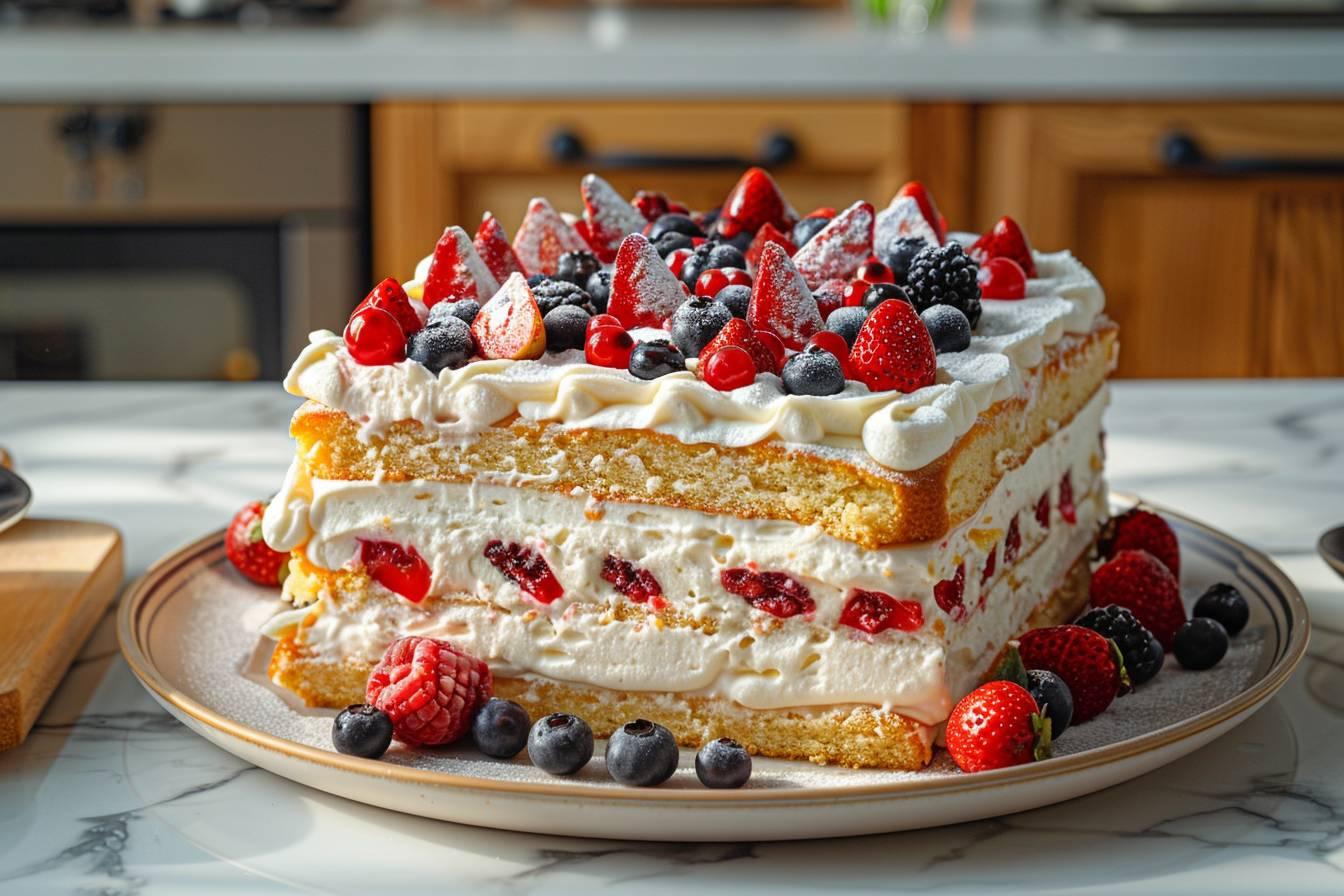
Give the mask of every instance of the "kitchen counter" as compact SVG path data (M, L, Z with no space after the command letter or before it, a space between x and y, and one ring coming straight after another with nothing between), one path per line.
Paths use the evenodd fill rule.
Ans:
M24 745L0 756L0 893L92 892L152 896L189 892L492 893L641 892L889 892L898 888L956 894L1087 888L1089 893L1340 893L1344 877L1344 587L1311 550L1318 532L1344 519L1344 381L1251 383L1117 383L1108 419L1109 472L1113 485L1202 518L1271 553L1301 588L1312 607L1315 626L1309 656L1282 693L1250 720L1202 751L1133 782L1072 802L1004 818L927 831L846 840L775 844L734 843L689 845L606 842L497 832L419 819L337 799L252 768L195 736L160 709L134 679L118 655L109 618L104 620ZM285 424L296 402L274 386L16 385L0 383L1 437L36 490L35 515L88 517L113 522L125 533L129 574L136 575L166 551L224 525L237 505L276 489L291 455Z
M861 22L851 11L633 10L607 7L590 10L515 9L491 14L446 9L375 16L346 25L242 30L232 26L0 28L0 102L107 100L312 100L357 101L406 96L680 95L871 95L919 98L1190 97L1329 96L1344 93L1344 30L1338 27L1176 28L1062 18L953 16L924 36L906 36L891 26Z

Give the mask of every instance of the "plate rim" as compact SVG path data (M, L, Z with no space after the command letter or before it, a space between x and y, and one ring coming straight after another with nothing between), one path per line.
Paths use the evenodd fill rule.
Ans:
M1110 492L1111 505L1142 506L1168 516L1238 550L1245 560L1261 567L1284 597L1289 618L1282 651L1260 680L1227 701L1188 718L1132 738L1046 761L968 775L922 779L916 778L852 786L833 785L801 789L697 790L622 787L580 788L564 780L536 782L483 778L451 772L415 768L336 753L259 731L212 710L180 691L157 670L137 639L135 621L146 600L171 573L222 541L223 528L187 543L156 561L126 589L118 605L116 631L121 653L135 676L161 701L199 723L254 746L332 770L436 788L568 799L637 801L664 804L719 803L746 804L870 800L910 795L937 796L1029 783L1044 778L1069 775L1132 758L1196 736L1231 719L1258 709L1283 686L1306 654L1310 630L1309 610L1296 585L1266 554L1213 527L1179 512L1124 492Z
M24 478L11 469L0 467L0 477L6 477L12 480L23 496L23 503L14 513L6 517L0 518L0 532L7 530L25 519L31 510L34 500L34 494L32 488Z

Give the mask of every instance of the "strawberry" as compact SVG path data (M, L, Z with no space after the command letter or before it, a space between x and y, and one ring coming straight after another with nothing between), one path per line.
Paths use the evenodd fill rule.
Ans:
M1068 685L1074 700L1074 723L1086 722L1103 712L1120 692L1128 689L1128 681L1119 652L1114 643L1092 630L1075 625L1060 625L1054 627L1030 630L1021 636L1019 646L1022 662L1029 669L1039 669L1054 672Z
M870 634L876 634L891 628L906 632L918 631L923 626L924 620L922 606L919 601L898 599L886 593L852 588L838 621L842 624Z
M392 723L394 738L412 746L449 744L461 739L467 732L477 711L489 700L494 688L490 668L482 661L456 648L447 642L425 637L404 637L393 642L373 669L366 685L366 702L387 714Z
M762 225L769 223L780 231L789 231L797 220L797 214L784 198L774 180L762 169L754 167L744 173L723 203L718 226L721 235L730 238L740 233L757 233Z
M1180 579L1180 554L1178 540L1170 525L1158 514L1139 508L1134 508L1110 520L1103 529L1098 542L1100 557L1108 560L1114 557L1119 551L1137 549L1146 551L1165 565L1175 578Z
M991 258L1009 258L1020 266L1027 277L1032 278L1037 277L1037 270L1030 246L1022 230L1015 220L1005 215L997 221L991 230L981 236L970 248L968 254L981 265Z
M260 585L276 586L282 583L289 570L289 552L274 551L264 540L262 532L262 520L266 506L265 502L253 501L242 508L235 514L226 531L225 538L226 555L234 567L249 580Z
M909 393L934 383L937 369L936 353L928 331L911 305L898 299L889 299L878 305L869 315L862 325L851 349L849 369L853 378L864 383L874 392L892 390Z
M686 298L684 287L643 234L630 234L624 238L617 253L611 283L607 312L617 317L627 329L638 327L662 327Z
M758 372L778 374L780 369L771 350L761 342L746 321L733 317L701 351L700 357L709 358L726 346L735 346L745 349L751 356L755 363Z
M793 255L793 261L809 287L814 290L827 280L849 278L866 262L873 249L874 225L874 207L866 202L856 202L835 217Z
M621 196L609 183L595 174L590 173L581 180L581 192L584 203L584 219L587 225L587 239L602 263L610 263L614 260L624 237L629 234L641 231L646 223L644 216Z
M1041 714L1035 700L1025 688L1015 682L999 680L981 685L957 703L948 718L945 735L948 752L962 771L975 772L1010 767L1050 757L1051 727L1049 720Z
M534 198L530 202L524 219L514 237L512 247L526 274L554 274L560 256L566 252L588 250L589 246L581 237L544 198Z
M473 247L498 283L503 283L512 273L523 273L523 267L509 242L503 229L493 214L487 211L484 215L473 241Z
M1092 605L1098 607L1116 604L1130 610L1143 626L1150 630L1167 652L1171 650L1176 632L1187 619L1177 580L1161 562L1146 550L1119 550L1113 557L1092 573L1090 595Z
M453 226L446 229L435 246L424 284L422 300L428 308L442 301L454 301L470 299L485 303L498 289L499 284L489 269L476 252L471 240L461 227Z
M518 360L539 358L544 354L546 343L542 313L522 274L514 272L500 289L479 311L471 325L480 356L487 359L505 359Z
M640 190L636 193L631 205L639 211L646 222L651 223L670 211L670 204L667 195L661 192Z
M807 284L783 247L776 243L767 243L762 252L757 270L748 308L747 319L754 329L773 331L789 348L800 350L811 336L823 328L820 312Z
M923 239L930 247L942 244L937 232L924 217L915 198L898 194L887 208L876 215L874 244L879 252L885 252L895 239L904 237Z
M368 576L384 587L414 603L418 603L426 597L431 585L431 570L427 563L414 547L401 545L391 541L374 541L360 539L360 559Z
M790 239L782 233L770 223L766 223L759 228L756 235L744 254L750 270L754 272L758 270L762 254L766 246L772 242L782 247L788 255L792 255L798 250Z
M419 331L423 326L404 289L394 278L386 278L375 287L357 307L356 311L369 307L375 307L387 312L395 318L406 336Z
M932 196L925 186L919 181L911 181L903 185L895 195L899 198L910 198L914 199L922 216L934 233L937 241L936 245L940 245L946 241L946 223L933 200Z

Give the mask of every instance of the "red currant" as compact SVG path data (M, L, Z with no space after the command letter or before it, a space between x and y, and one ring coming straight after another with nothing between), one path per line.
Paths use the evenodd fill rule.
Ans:
M694 290L696 295L711 298L717 295L720 290L729 284L726 272L722 269L712 269L703 271L697 279Z
M629 333L619 326L600 326L588 334L585 346L585 357L588 362L597 366L623 369L627 369L634 342Z
M871 284L865 281L856 279L849 282L844 288L842 294L843 307L861 307L863 303L864 294Z
M787 356L786 347L783 341L772 330L754 330L755 337L771 352L775 359L775 372L781 370Z
M723 271L726 275L728 279L728 285L740 285L749 287L753 285L753 279L747 271L739 268L724 268Z
M869 261L860 267L854 278L869 283L895 283L895 277L890 268L885 264L879 261Z
M693 255L693 250L684 248L675 250L666 256L666 262L674 275L680 278L683 264Z
M977 281L981 289L982 297L988 299L1011 300L1021 299L1025 296L1026 278L1024 271L1018 263L1008 257L994 257L982 264L977 275Z
M360 364L371 366L397 363L405 359L406 336L396 318L389 312L375 306L365 306L356 310L344 331L344 340L351 357Z
M604 313L592 317L587 324L585 336L590 335L599 327L612 326L624 329L624 327L618 318L613 315Z
M827 330L823 330L813 335L809 340L804 350L810 346L816 346L830 353L840 361L842 371L848 380L848 369L849 347L845 340L840 334Z
M730 345L718 350L706 360L701 367L702 377L707 384L720 391L729 391L750 385L754 382L757 371L756 363L748 351L738 346Z

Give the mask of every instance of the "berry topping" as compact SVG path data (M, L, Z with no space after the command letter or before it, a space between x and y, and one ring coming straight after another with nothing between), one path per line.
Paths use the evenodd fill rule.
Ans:
M801 219L794 226L790 235L791 242L798 247L801 248L827 225L833 216L825 216L810 214Z
M744 269L730 267L716 268L705 269L697 278L694 291L695 295L710 298L716 297L721 290L731 285L744 286L750 288L753 283L753 278ZM732 247L718 247L727 249L736 252Z
M693 253L695 246L692 237L682 233L673 231L669 231L664 233L655 240L651 241L659 255L666 260L673 251L680 250L685 250L689 253Z
M505 359L518 360L539 358L545 353L546 337L542 313L531 290L520 274L512 274L500 289L481 309L471 326L480 356L487 359Z
M774 180L762 168L754 167L744 173L723 203L717 230L724 236L732 237L740 233L757 233L762 226L768 223L783 233L791 230L798 216L783 196Z
M834 395L844 390L845 378L841 359L829 350L814 344L804 351L794 354L783 365L781 376L785 389L789 394L819 396ZM838 340L844 341L834 334L827 334Z
M1006 566L1015 562L1021 547L1021 537L1019 519L1014 515L1003 543L1003 558Z
M407 342L406 353L408 358L424 366L432 373L436 374L445 369L455 369L465 364L475 353L475 345L470 326L458 318L449 316L437 325L428 327L413 334ZM438 307L452 303L441 303Z
M601 270L601 263L593 253L585 251L563 253L559 259L554 279L570 282L581 288L585 286L592 275Z
M1073 497L1071 474L1067 469L1061 479L1059 490L1059 507L1061 515L1065 522L1072 524L1077 523L1077 512Z
M598 314L588 320L586 327L586 335L590 335L597 329L601 327L615 327L619 329L624 329L620 323L613 315L607 314Z
M422 324L403 287L393 278L386 278L369 293L356 310L368 307L375 307L387 312L395 318L405 334L409 336L421 329Z
M1174 577L1180 578L1180 554L1178 540L1170 525L1159 515L1141 508L1134 508L1106 522L1098 541L1099 554L1104 559L1110 559L1123 550L1144 550L1164 564Z
M977 282L977 265L956 243L925 249L912 260L907 277L909 293L916 309L921 311L938 304L947 304L957 308L965 314L973 328L981 315L980 289Z
M387 714L392 724L394 738L409 745L441 745L455 742L466 733L476 712L492 695L492 676L487 664L446 642L425 637L403 637L393 642L370 674L366 688L366 702Z
M668 213L670 209L668 196L662 192L640 190L635 193L632 204L641 214L647 222L654 222L661 216Z
M934 600L942 611L954 619L961 619L966 615L966 609L964 603L965 563L961 562L958 566L952 578L938 582L934 587Z
M1192 616L1214 619L1221 624L1229 636L1235 637L1243 630L1249 619L1249 607L1246 600L1234 586L1224 583L1217 583L1209 587L1196 602L1193 611Z
M918 237L898 236L882 249L880 256L893 275L893 282L904 285L908 282L908 273L910 265L916 255L931 245L927 240Z
M849 343L839 334L827 329L819 332L810 339L804 349L805 352L815 346L820 348L832 354L840 363L843 371L847 374L847 365L849 354Z
M1024 687L1011 681L996 680L981 685L958 702L948 718L945 735L948 752L962 771L975 772L1005 768L1049 757L1052 736L1049 720L1039 713L1036 701Z
M504 230L492 213L486 211L473 240L473 247L496 281L501 283L514 273L526 273L508 240Z
M685 357L670 341L662 339L636 343L632 351L627 364L628 371L639 379L652 380L673 373L686 371Z
M700 748L695 759L696 775L703 785L712 789L734 789L742 787L750 778L752 770L752 760L747 750L736 741L726 737L710 741Z
M260 585L276 586L282 583L288 572L289 552L274 551L265 541L262 532L262 521L266 506L265 502L253 501L241 508L232 518L225 535L226 556L235 568L248 579Z
M548 604L564 595L563 588L540 553L516 543L505 543L497 539L486 544L484 555L491 564L525 593L540 603Z
M426 306L431 307L440 302L473 299L484 302L499 289L498 281L476 251L471 240L461 227L453 226L445 230L435 246L425 278L422 299Z
M686 285L687 289L693 290L701 274L713 267L710 261L710 255L715 247L707 243L702 243L694 248L689 256L682 263L678 276L679 280Z
M1117 604L1130 610L1143 626L1153 634L1166 650L1170 649L1176 631L1186 619L1186 611L1181 601L1178 582L1161 562L1144 550L1123 550L1093 572L1090 587L1091 600L1094 606Z
M615 730L608 740L605 751L605 762L608 773L618 783L638 787L656 786L668 780L677 769L679 753L675 738L667 728L644 719L638 719Z
M585 289L595 310L599 313L605 313L609 302L611 290L611 271L601 270L591 275L586 282Z
M582 719L566 713L553 713L539 720L533 725L527 741L528 755L534 765L552 775L569 775L579 772L592 757L594 747L592 731Z
M747 285L729 285L720 290L715 296L715 301L724 304L728 309L733 317L745 320L748 311L751 293L751 287Z
M813 291L813 297L817 303L819 312L824 320L828 320L831 313L844 305L844 292L847 285L846 281L838 279L825 281Z
M619 326L600 326L588 332L585 344L585 359L588 363L598 366L619 369L628 369L630 359L634 346L634 340L626 330Z
M920 318L928 331L937 353L965 351L970 346L972 335L971 326L965 315L958 309L952 306L940 304L929 307L920 313Z
M800 349L807 339L823 327L820 312L808 286L783 247L776 244L767 244L762 252L757 271L747 318L755 330L768 330L778 335L788 348Z
M431 571L428 564L413 546L403 546L394 542L366 540L360 539L360 559L367 575L382 586L414 603L418 603L426 597L431 585Z
M331 736L333 745L339 753L371 759L380 758L389 747L393 736L393 724L386 713L368 704L349 705L337 715L333 723Z
M1028 669L1042 669L1059 675L1069 687L1074 703L1074 721L1079 724L1088 721L1103 712L1128 683L1116 647L1104 637L1089 629L1074 624L1029 630L1020 637L1019 648L1022 661Z
M557 271L559 259L565 252L585 250L590 246L560 215L545 198L534 198L530 202L525 216L514 238L512 247L518 259L527 273L551 275Z
M441 302L430 309L426 323L427 327L442 326L447 319L455 319L461 321L469 326L473 322L481 307L477 301L469 299L465 299L453 302Z
M402 328L392 314L377 307L363 306L353 313L344 331L344 342L352 358L361 365L371 366L397 363L405 359L405 349L406 337Z
M874 242L876 247L890 249L897 240L904 238L918 240L928 246L942 245L942 240L925 219L916 200L911 197L898 194L887 208L876 215ZM890 266L900 282L900 268L888 254L881 259Z
M703 229L689 216L681 213L664 213L641 231L650 241L655 242L667 234L672 233L680 234L689 238L702 238L706 235Z
M722 571L720 577L722 586L730 593L744 598L752 607L780 618L787 618L801 614L811 614L816 607L806 586L786 574L778 572L760 572L745 568L730 568Z
M1007 258L1017 263L1026 277L1034 278L1038 275L1033 256L1025 235L1018 224L1011 217L1003 216L987 233L983 235L971 246L969 254L976 260L982 263L992 258Z
M855 203L832 219L825 227L793 255L793 261L809 287L813 289L828 279L845 279L851 277L870 256L873 248L874 210L871 204L861 201Z
M546 348L550 353L583 348L586 339L588 323L593 319L582 307L571 305L561 305L546 313L543 319L546 336Z
M758 329L754 331L755 338L768 352L773 357L773 365L770 372L779 373L787 357L787 350L782 340L769 330Z
M1015 300L1025 298L1026 278L1020 266L1009 258L993 258L981 263L977 276L977 281L983 299L1006 300Z
M708 355L700 367L699 372L706 383L720 391L728 391L749 386L753 383L758 372L756 362L747 350L735 345L727 345Z
M897 300L912 304L909 294L905 288L896 284L883 282L875 283L869 283L861 280L857 280L852 283L863 287L861 306L867 310L871 311L884 301L891 300Z
M688 248L678 248L667 254L664 259L666 265L679 282L687 261L695 256L694 249Z
M924 620L922 606L918 601L902 600L881 592L857 589L852 589L840 616L839 623L870 634L875 634L890 629L908 632L918 631L923 626Z
M1228 634L1221 624L1214 619L1206 617L1196 617L1184 623L1176 632L1173 644L1173 651L1177 660L1184 668L1197 671L1212 668L1225 656L1229 646Z
M636 603L650 603L656 611L662 601L663 593L660 583L647 569L639 568L614 554L608 554L604 560L600 575L603 580L611 584L617 592Z
M645 327L662 327L686 297L681 284L663 261L646 238L638 234L632 234L623 241L617 254L607 312L618 318L626 328Z
M1041 713L1050 720L1052 740L1058 739L1071 724L1074 710L1072 694L1064 680L1054 673L1046 670L1034 669L1027 671L1028 690L1037 704Z
M852 376L866 385L874 392L893 390L909 393L934 383L937 369L935 349L928 332L911 305L898 299L884 302L871 312L860 329L850 353L849 368Z
M527 744L531 721L527 711L517 703L492 696L476 715L472 723L471 730L474 743L479 751L492 758L507 759L516 756Z
M826 330L840 335L851 348L869 314L868 310L861 307L842 307L833 311L826 317Z
M734 318L726 323L719 332L701 351L701 356L709 357L723 347L732 345L745 349L753 358L758 372L778 374L779 368L774 351L763 343L756 332L744 321Z
M1114 604L1091 609L1077 620L1075 624L1092 630L1114 642L1120 651L1132 685L1138 686L1152 679L1162 667L1164 655L1161 645L1147 628L1126 608Z
M589 294L581 287L570 281L553 278L546 278L531 287L534 297L543 316L558 307L565 306L579 307L591 315L596 313Z
M682 304L672 316L669 329L672 340L685 357L698 357L703 349L734 316L726 304L697 297Z
M854 273L854 279L870 283L895 283L895 277L891 269L885 264L880 261L871 258Z
M865 281L855 279L845 283L841 293L842 307L864 307L864 297L871 285Z
M589 243L594 246L603 263L612 261L624 237L629 234L641 231L646 223L643 214L628 202L608 182L591 172L582 179L580 189L584 204L584 219L587 224Z
M797 250L794 244L782 233L772 225L766 224L759 229L745 252L745 257L749 270L758 271L762 256L767 246L773 243L781 247L787 255L792 256Z
M987 598L987 591L985 587L993 577L995 573L997 565L997 545L990 550L983 567L980 581L981 589L979 600L979 606L983 607Z
M938 243L946 242L946 225L945 220L939 211L928 189L920 181L911 181L903 185L896 194L898 198L913 198L916 202L922 216L934 232Z

